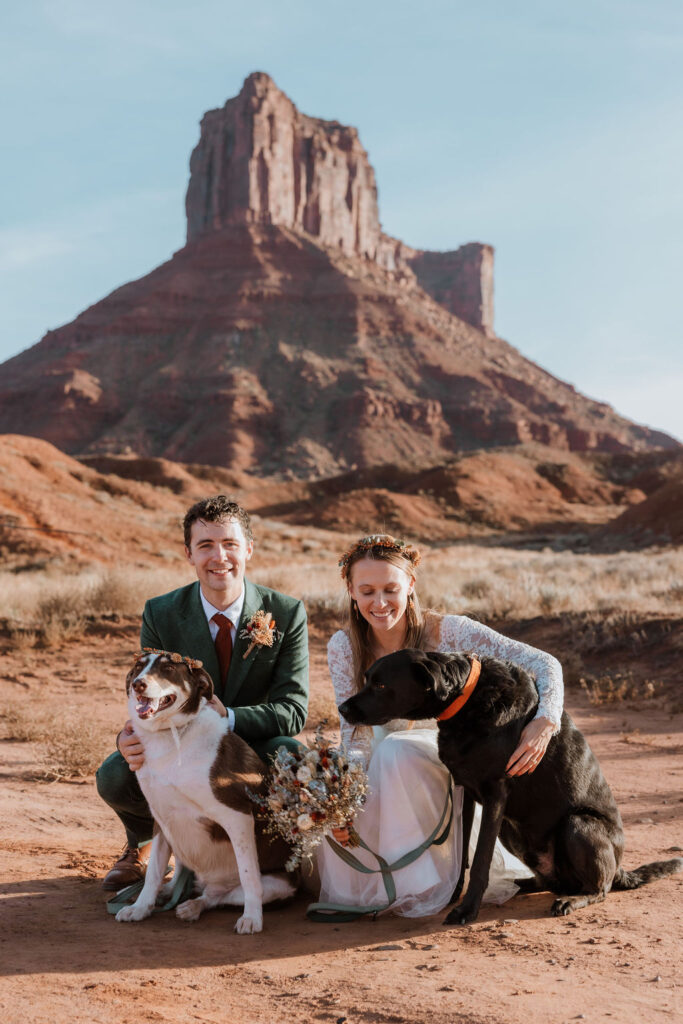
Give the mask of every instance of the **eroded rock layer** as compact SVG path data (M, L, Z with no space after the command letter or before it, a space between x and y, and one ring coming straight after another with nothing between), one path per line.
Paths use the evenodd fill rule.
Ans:
M386 464L429 465L460 452L537 442L562 451L634 451L679 446L671 437L630 422L539 368L492 332L493 250L476 242L449 253L419 252L380 232L374 174L355 129L304 116L265 74L249 76L239 96L204 117L188 192L188 242L174 257L141 279L124 285L33 347L5 363L0 376L0 432L39 436L71 454L121 453L222 466L254 474L317 477Z

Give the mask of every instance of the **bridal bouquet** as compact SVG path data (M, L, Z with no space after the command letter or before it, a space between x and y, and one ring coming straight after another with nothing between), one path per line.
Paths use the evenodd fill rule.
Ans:
M321 725L308 747L294 753L283 747L278 748L268 780L266 795L250 794L261 810L266 822L265 831L282 836L293 848L286 866L287 870L295 869L304 857L309 856L327 833L333 828L349 827L349 845L358 845L358 837L350 825L359 808L364 802L367 789L367 776L362 764L349 761L343 749L334 747L324 738Z

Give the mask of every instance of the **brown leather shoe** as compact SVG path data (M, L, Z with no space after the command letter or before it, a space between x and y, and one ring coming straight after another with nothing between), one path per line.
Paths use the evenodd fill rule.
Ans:
M117 891L144 878L145 863L141 855L141 851L136 847L126 846L122 854L104 878L102 884L102 889L109 891Z

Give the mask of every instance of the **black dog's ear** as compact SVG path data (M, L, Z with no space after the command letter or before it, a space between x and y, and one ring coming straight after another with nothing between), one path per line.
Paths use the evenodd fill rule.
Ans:
M442 671L449 694L456 695L462 691L468 679L471 668L471 664L470 659L461 653L453 653L440 656L444 659Z
M403 653L408 659L413 676L417 683L426 691L437 697L447 696L450 691L446 690L442 669L449 656L436 652L430 652L417 649L407 649Z
M432 691L437 698L446 698L455 695L463 689L469 673L470 665L468 660L464 655L451 653L420 651L420 657L415 659L415 666L421 674L421 679Z

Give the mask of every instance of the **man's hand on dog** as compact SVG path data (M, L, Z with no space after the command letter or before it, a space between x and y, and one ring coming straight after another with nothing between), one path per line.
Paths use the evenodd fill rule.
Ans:
M510 758L506 767L506 772L509 777L519 776L534 771L544 755L556 725L547 718L540 716L531 721L522 732L519 745Z
M134 732L132 722L128 719L117 738L116 745L119 751L127 762L132 771L137 771L144 763L144 748L140 740ZM215 694L207 704L223 718L228 714L226 708Z
M136 771L144 764L144 748L140 740L134 732L132 722L128 720L119 734L117 738L116 745L132 771Z
M211 699L207 702L209 707L213 708L221 717L226 717L227 713L227 710L218 697L214 694Z

